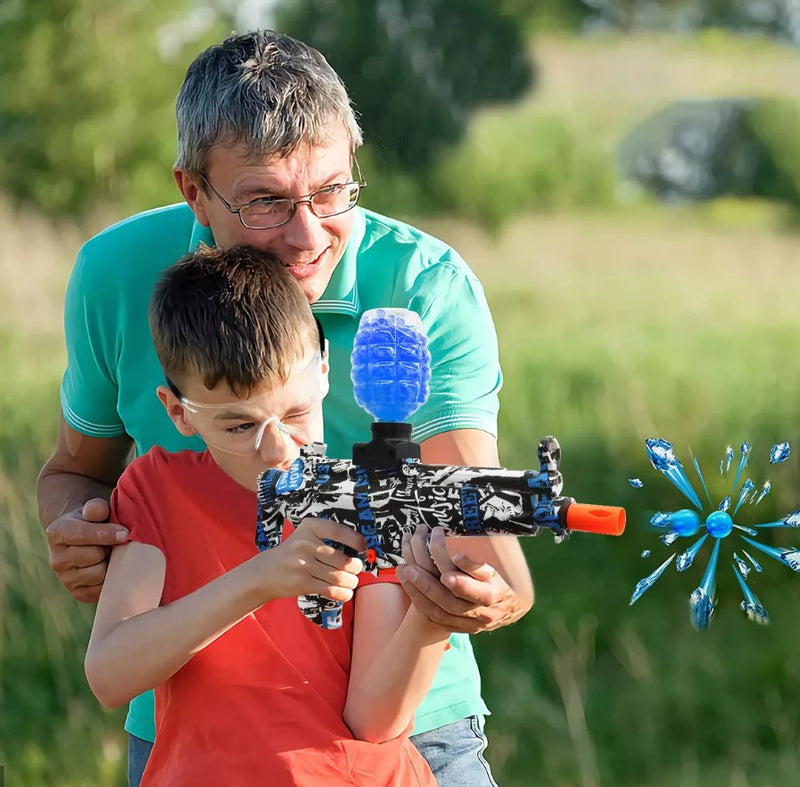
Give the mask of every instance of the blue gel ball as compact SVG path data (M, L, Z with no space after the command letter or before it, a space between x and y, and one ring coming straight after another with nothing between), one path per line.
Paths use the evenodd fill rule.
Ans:
M700 517L696 512L690 509L681 509L671 514L670 519L670 530L676 533L680 536L690 536L696 533L700 525Z
M726 511L714 511L706 518L706 528L709 534L716 538L723 538L727 536L731 533L733 525L731 516Z

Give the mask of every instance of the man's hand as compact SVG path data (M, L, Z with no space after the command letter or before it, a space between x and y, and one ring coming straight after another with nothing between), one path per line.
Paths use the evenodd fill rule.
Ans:
M517 595L493 567L484 563L477 563L458 553L451 558L447 549L443 529L435 528L432 532L429 547L430 558L422 555L419 547L406 553L406 564L397 567L397 576L415 607L434 623L455 632L472 634L499 628L515 621L526 611ZM415 542L419 539L418 530L414 537Z
M106 573L111 547L127 541L128 531L120 525L107 522L109 511L108 501L95 497L80 508L66 514L53 521L45 530L49 548L49 562L61 582L76 600L89 603L97 601Z

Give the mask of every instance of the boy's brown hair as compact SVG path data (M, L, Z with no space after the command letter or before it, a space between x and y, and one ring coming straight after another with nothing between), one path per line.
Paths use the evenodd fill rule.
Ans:
M287 268L273 255L248 246L238 246L225 250L203 246L188 254L164 272L156 285L150 302L149 321L157 355L170 385L175 392L188 375L197 374L209 390L224 381L236 396L244 397L261 384L279 385L285 382L293 365L301 357L309 339L315 344L321 341L318 326L304 293Z

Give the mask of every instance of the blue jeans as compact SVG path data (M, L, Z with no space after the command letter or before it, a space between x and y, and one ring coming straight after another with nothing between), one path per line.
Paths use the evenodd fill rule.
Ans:
M483 731L483 716L474 716L410 737L412 742L428 763L435 776L440 787L497 787L483 753L488 743ZM129 734L128 761L128 787L138 787L153 744L135 736Z
M427 761L440 787L497 787L488 764L483 755L487 746L483 716L472 716L411 737L410 740Z
M128 736L128 764L127 771L129 787L139 787L146 764L154 743L145 740L130 734Z

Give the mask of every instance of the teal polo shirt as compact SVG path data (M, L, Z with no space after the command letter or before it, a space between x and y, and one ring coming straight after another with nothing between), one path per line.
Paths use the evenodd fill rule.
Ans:
M495 435L501 377L494 327L480 283L457 253L444 243L408 225L356 207L352 231L343 256L320 300L312 306L330 342L330 391L324 403L325 433L329 456L350 458L353 443L369 439L371 418L355 403L350 376L350 354L361 313L375 307L403 307L419 313L428 338L432 359L430 397L411 418L417 442L453 429L479 429ZM162 271L201 243L214 244L209 230L197 224L189 207L183 203L139 214L110 227L86 242L80 251L68 285L65 304L67 363L60 394L63 416L72 429L94 437L132 436L139 456L156 444L171 451L204 449L201 439L180 436L154 394L164 379L149 333L147 313L151 292ZM468 636L453 635L429 693L417 712L414 735L472 715L489 713L480 696L480 677ZM154 740L153 696L152 691L132 701L125 727L129 733L148 740Z

